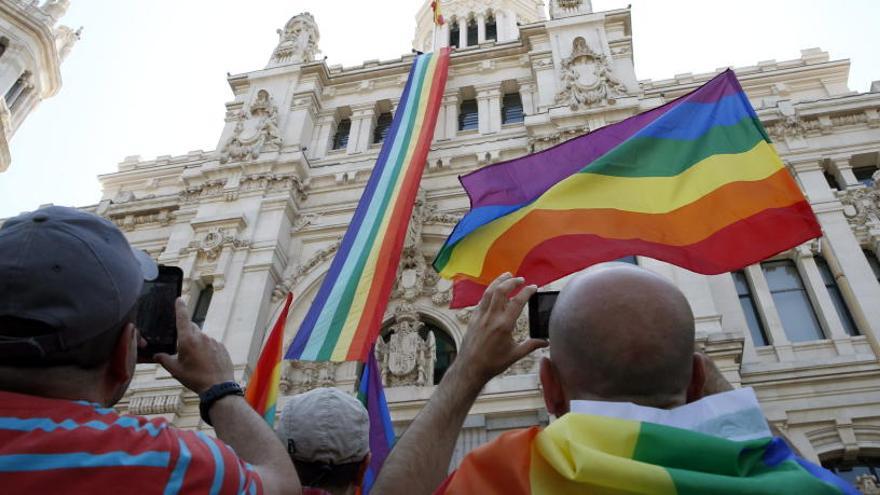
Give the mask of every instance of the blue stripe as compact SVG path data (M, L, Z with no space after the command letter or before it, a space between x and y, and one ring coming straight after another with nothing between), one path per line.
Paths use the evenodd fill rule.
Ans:
M142 424L138 418L127 416L122 416L111 423L106 423L99 421L90 421L83 423L78 423L74 420L68 419L58 422L48 418L29 418L25 419L9 417L0 417L0 430L6 430L27 432L41 430L49 433L59 429L71 431L80 428L87 428L99 431L106 431L114 426L129 429L139 433L144 432L155 438L168 426L163 422L158 427L148 422Z
M245 469L241 462L238 463L239 481L239 486L236 493L239 494L243 494L245 486Z
M183 439L179 439L179 455L177 463L171 475L164 491L164 495L177 495L182 487L189 464L192 456Z
M116 413L115 409L101 407L101 404L80 400L82 401L74 401L75 404L91 407L99 414L104 415Z
M843 495L860 495L860 492L843 480L826 469L811 463L799 457L795 457L794 460L804 469L813 476L828 484L833 486L839 490Z
M693 102L684 102L664 114L633 135L629 140L623 142L619 146L626 145L627 141L639 138L656 138L678 140L695 140L702 136L712 128L718 126L732 126L737 124L747 117L757 119L757 115L745 95L741 92L726 96L716 101L703 103Z
M133 455L119 451L102 454L76 453L54 454L24 454L0 455L0 472L28 472L58 469L71 469L127 466L132 467L148 467L167 468L170 461L170 454L166 452L151 451Z
M217 495L222 487L224 474L224 462L219 448L215 442L202 432L198 432L197 435L208 447L213 457L215 464L214 480L213 481L210 493L212 495Z
M251 479L248 489L248 494L251 495L256 495L256 484L255 480Z

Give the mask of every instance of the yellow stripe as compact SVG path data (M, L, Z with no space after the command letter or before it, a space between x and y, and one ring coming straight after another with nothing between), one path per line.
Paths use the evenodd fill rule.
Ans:
M354 295L347 317L331 357L331 361L341 361L345 359L361 318L364 307L374 280L380 246L383 242L378 242L371 251L368 258ZM411 164L412 156L415 151L413 144L417 141L423 127L427 105L427 101L433 88L434 75L440 55L435 53L431 58L425 77L425 82L418 104L418 108L414 123L413 134L415 140L411 142L404 158L401 174L405 174L410 166L421 166L421 164ZM391 219L391 210L398 198L404 181L401 177L396 184L392 194L392 200L379 228L377 235L381 236L388 230L388 226Z
M631 460L640 434L640 423L615 418L577 414L567 414L547 427L535 438L532 451L530 474L531 494L613 494L650 493L660 495L676 495L676 490L673 480L667 471L661 467Z
M765 179L784 167L772 146L763 140L750 151L738 154L714 155L706 158L679 175L671 177L643 177L637 178L610 176L586 173L575 174L552 187L532 204L481 227L461 240L455 247L452 255L440 274L448 279L460 273L478 278L482 270L484 255L501 234L533 210L560 210L604 208L643 213L661 214L670 212L695 201L728 183L742 181L757 181Z

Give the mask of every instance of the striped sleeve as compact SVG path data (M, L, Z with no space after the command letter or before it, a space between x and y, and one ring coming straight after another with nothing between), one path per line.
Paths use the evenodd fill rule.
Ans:
M195 432L174 430L177 440L179 454L169 468L171 471L164 495L171 495L190 493L204 493L210 495L258 495L263 493L260 477L253 467L242 459L225 443L202 432Z

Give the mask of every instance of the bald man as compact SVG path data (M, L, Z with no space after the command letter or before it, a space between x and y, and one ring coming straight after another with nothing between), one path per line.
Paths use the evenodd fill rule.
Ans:
M447 470L463 421L484 385L522 357L548 343L534 338L518 344L513 339L514 324L536 288L506 273L490 284L471 320L459 353L430 400L395 446L373 486L376 494L474 493L487 494L568 493L774 493L825 494L854 493L830 473L794 457L784 442L773 439L752 389L733 390L709 359L694 351L694 318L686 298L672 283L657 275L629 264L613 263L595 267L574 277L559 295L550 318L550 356L541 361L540 377L546 408L557 420L545 429L537 427L509 432L468 454L456 472L447 477Z

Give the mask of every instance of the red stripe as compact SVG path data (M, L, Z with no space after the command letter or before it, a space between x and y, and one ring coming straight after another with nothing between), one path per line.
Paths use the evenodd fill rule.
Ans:
M542 286L560 278L598 263L612 261L628 255L641 255L671 263L695 272L708 275L730 272L761 261L813 238L820 237L822 233L809 204L803 201L789 207L769 209L725 227L703 241L685 246L672 246L635 239L629 240L614 240L587 234L561 236L548 240L534 248L524 259L515 275L525 277L527 283ZM451 308L460 308L477 304L487 286L467 279L458 279L454 285Z
M266 402L272 385L270 381L275 368L280 362L282 357L283 337L288 313L293 298L292 293L288 293L283 308L259 357L253 374L247 387L245 397L248 403L261 415L265 414L267 406Z
M426 160L435 129L438 114L437 109L444 94L449 61L448 48L444 48L436 55L439 56L428 100L424 124L410 162L407 167L399 196L395 203L384 239L378 255L379 264L358 325L346 358L350 361L365 361L367 354L379 332L384 312L396 275L406 232Z

